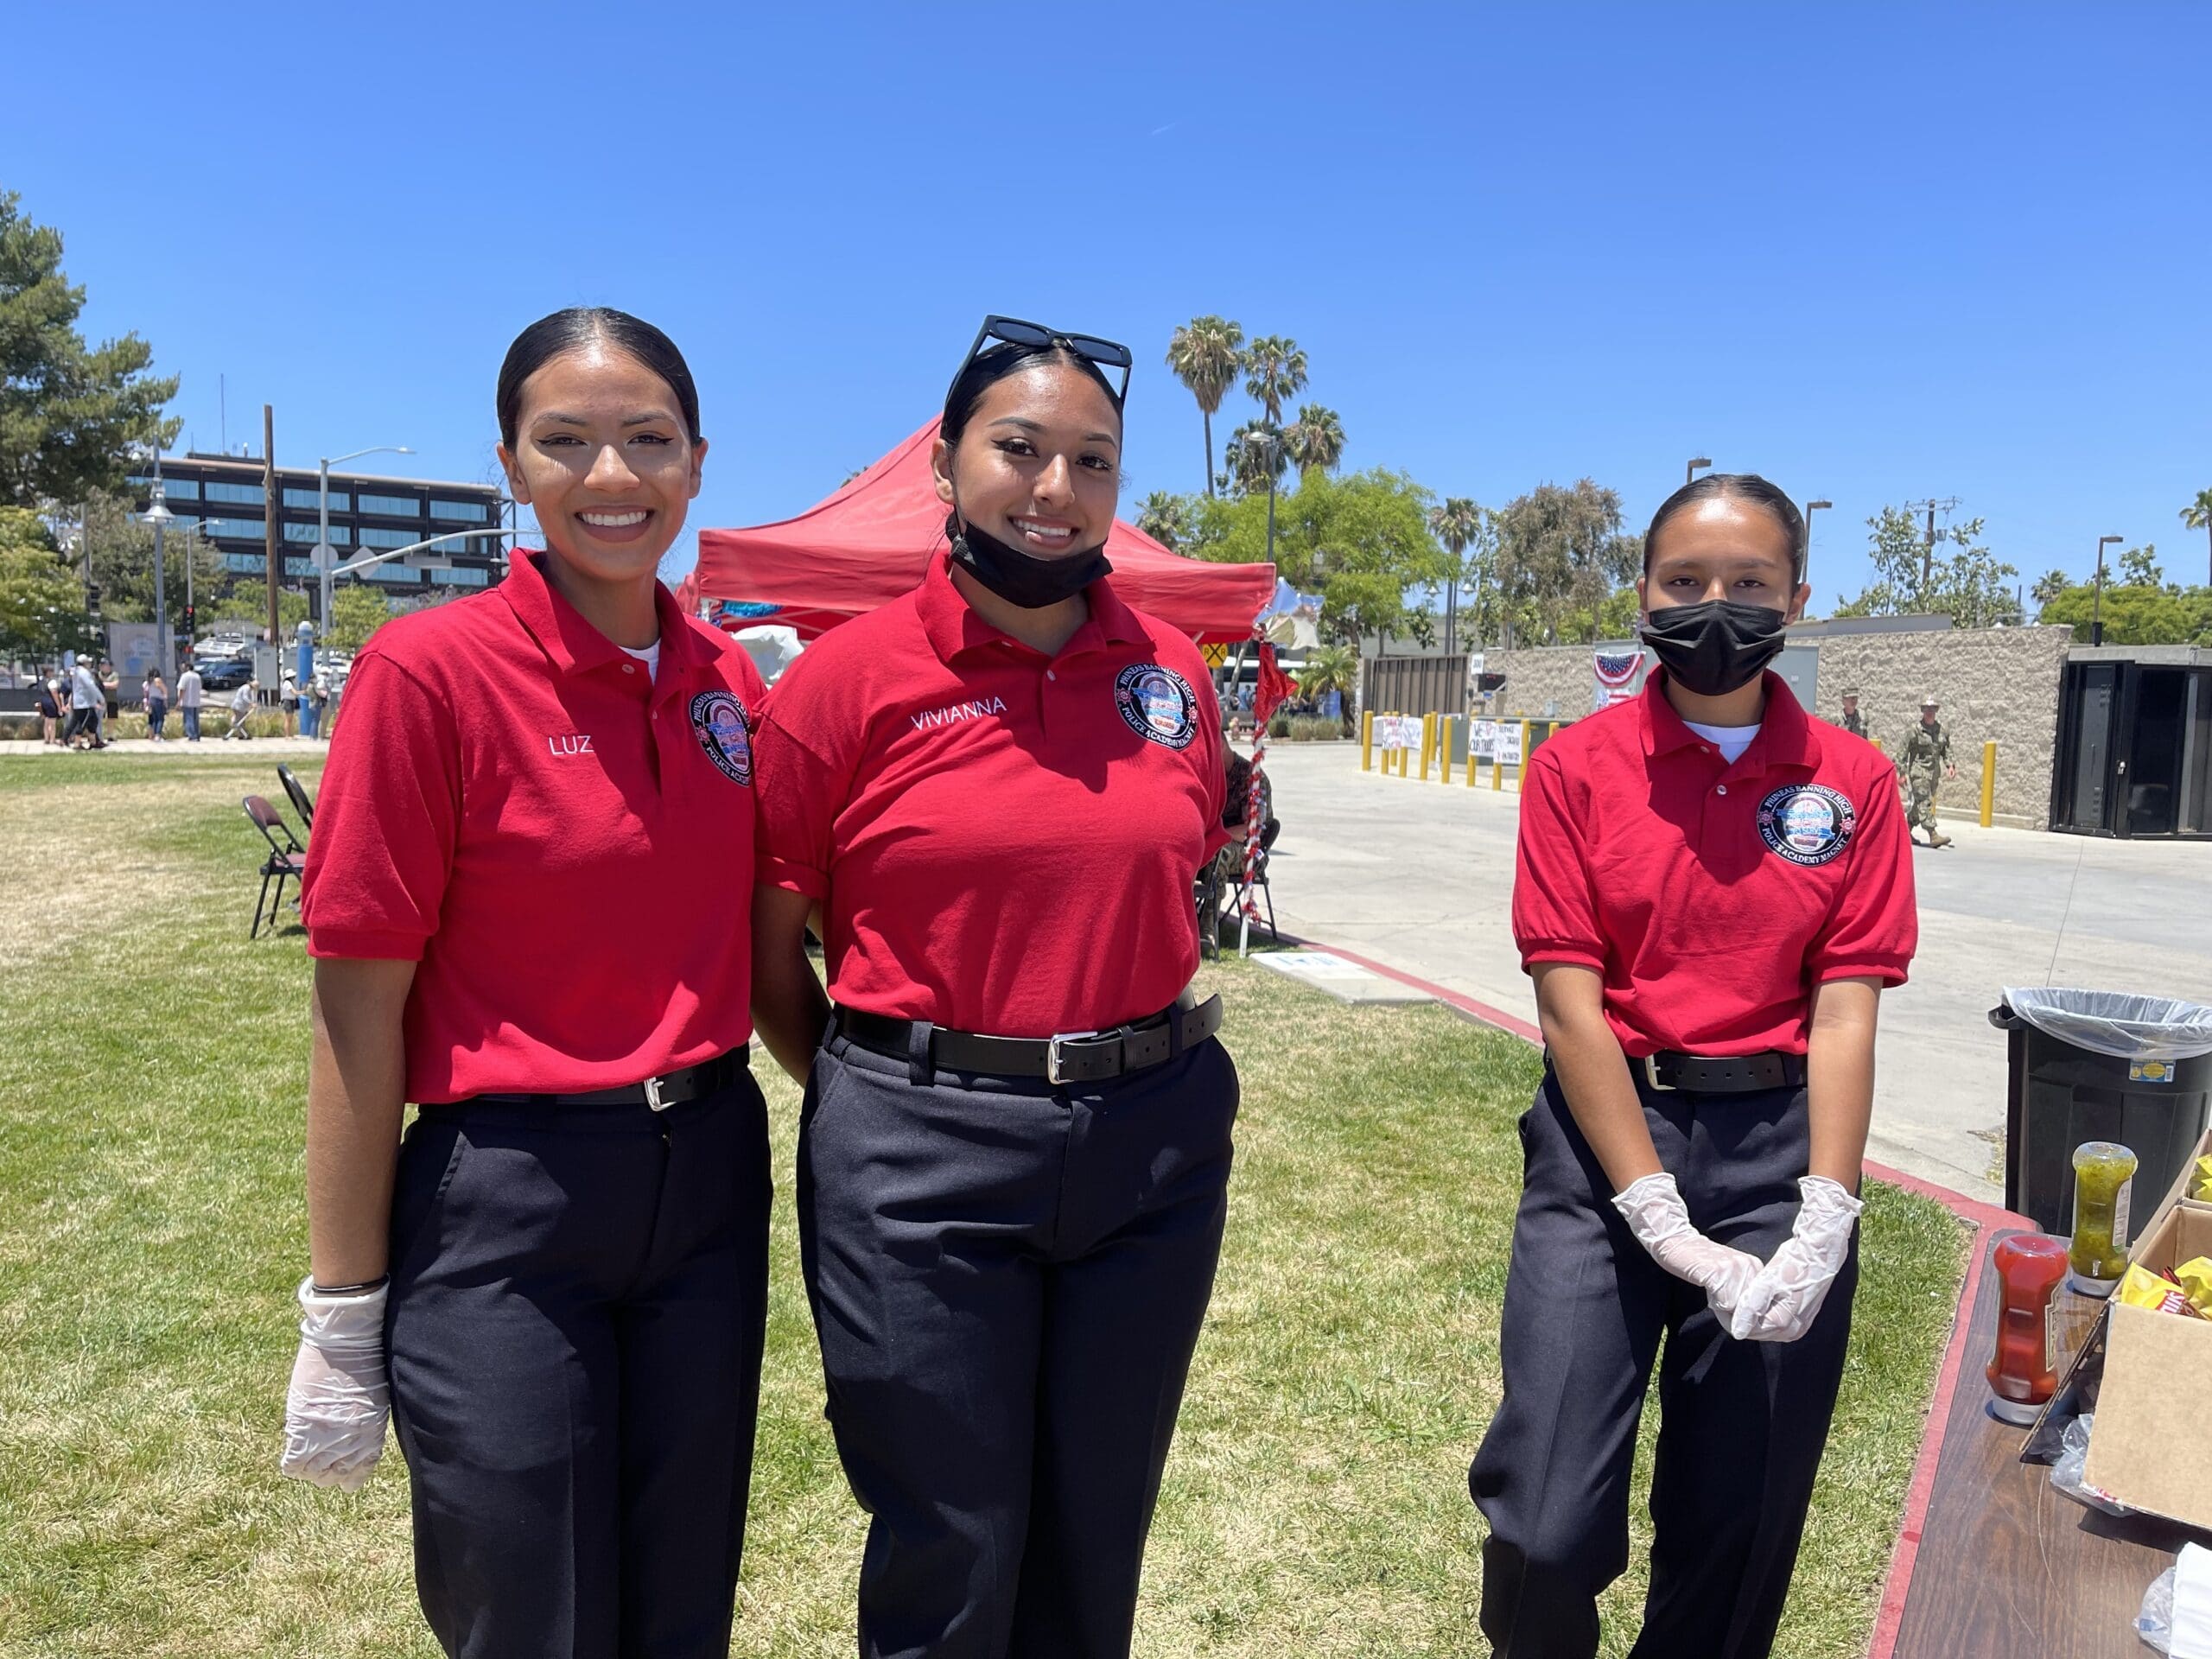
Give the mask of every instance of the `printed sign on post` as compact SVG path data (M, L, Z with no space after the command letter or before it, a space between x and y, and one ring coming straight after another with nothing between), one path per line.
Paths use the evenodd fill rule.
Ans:
M1375 721L1375 742L1377 748L1389 752L1406 751L1417 748L1420 743L1421 721L1418 716L1397 715L1377 715Z
M1497 724L1493 759L1497 765L1503 766L1518 766L1522 763L1521 723L1516 721L1502 721Z
M1469 752L1471 758L1485 761L1495 761L1499 721L1484 719L1472 721L1470 727Z

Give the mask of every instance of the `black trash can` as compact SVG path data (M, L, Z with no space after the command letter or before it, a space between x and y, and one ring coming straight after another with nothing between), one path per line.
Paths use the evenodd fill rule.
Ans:
M2212 1115L2212 1009L2171 999L2075 989L2008 988L1989 1021L2008 1033L2010 1071L2006 1125L2005 1205L2049 1232L2065 1236L2072 1229L2074 1148L2085 1141L2107 1141L2126 1146L2139 1160L2133 1190L2135 1230L2186 1168Z

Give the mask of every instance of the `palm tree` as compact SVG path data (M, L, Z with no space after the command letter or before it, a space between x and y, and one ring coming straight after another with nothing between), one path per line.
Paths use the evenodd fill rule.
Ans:
M2212 537L2212 489L2199 491L2193 503L2181 510L2180 518L2187 528L2207 530L2209 537Z
M1478 539L1483 529L1483 510L1470 498L1447 498L1441 505L1431 509L1428 526L1452 556L1447 580L1446 651L1448 655L1456 651L1456 591L1464 569L1463 558L1466 547Z
M1154 491L1146 497L1135 520L1136 528L1172 550L1179 550L1181 542L1188 536L1192 528L1190 505L1186 498L1169 492Z
M1309 652L1297 680L1301 696L1318 702L1333 690L1340 694L1340 719L1345 730L1351 730L1353 702L1361 668L1357 650L1345 645L1315 647Z
M1266 336L1255 339L1243 354L1242 364L1247 376L1245 391L1266 410L1268 426L1281 427L1283 404L1307 385L1307 359L1305 353L1288 337Z
M1345 435L1338 413L1324 406L1310 404L1300 406L1297 420L1285 430L1284 438L1289 458L1300 467L1301 475L1314 469L1332 470L1340 463L1345 445Z
M1266 441L1274 429L1264 421L1253 421L1236 429L1224 448L1224 479L1241 494L1266 490L1272 477L1279 480L1288 462L1287 444L1280 433L1272 442Z
M1211 315L1196 318L1173 334L1166 363L1193 395L1202 412L1205 451L1205 489L1210 498L1215 490L1210 423L1240 370L1243 333L1238 323Z
M2039 609L2046 606L2073 585L2071 578L2063 570L2053 569L2036 582L2030 589L2031 595L2036 600Z

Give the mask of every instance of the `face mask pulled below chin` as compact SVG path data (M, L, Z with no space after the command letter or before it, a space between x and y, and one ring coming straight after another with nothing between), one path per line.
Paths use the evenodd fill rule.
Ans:
M1672 679L1699 696L1717 696L1736 690L1750 682L1781 652L1785 642L1786 618L1783 611L1726 601L1709 601L1651 610L1642 626L1642 636Z
M1039 558L1007 544L963 521L951 537L951 557L994 594L1022 609L1041 609L1071 598L1112 570L1102 545L1056 558Z

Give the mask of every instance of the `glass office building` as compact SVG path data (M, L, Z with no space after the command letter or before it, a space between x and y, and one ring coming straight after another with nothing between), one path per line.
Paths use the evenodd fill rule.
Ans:
M329 482L330 541L340 563L380 550L434 544L337 579L341 582L370 580L397 599L472 590L498 582L505 572L505 540L467 531L499 527L509 505L501 490L490 486L333 472ZM234 579L260 581L265 574L265 530L272 512L276 520L283 586L311 593L318 583L312 555L319 537L319 472L277 467L275 503L270 502L261 460L192 452L162 461L165 501L181 529L195 527L214 545ZM150 466L134 470L130 481L143 511L153 477Z

